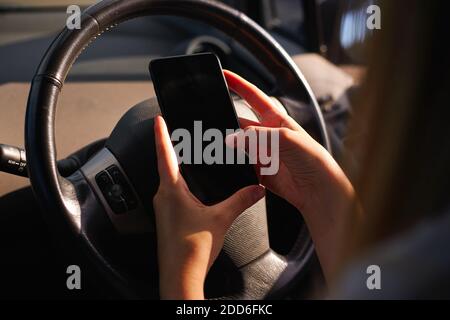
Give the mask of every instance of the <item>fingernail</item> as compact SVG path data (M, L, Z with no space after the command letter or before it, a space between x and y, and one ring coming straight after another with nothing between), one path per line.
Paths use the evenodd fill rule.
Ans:
M256 186L253 194L255 202L260 200L261 199L265 196L265 188L263 186L259 185L257 186Z

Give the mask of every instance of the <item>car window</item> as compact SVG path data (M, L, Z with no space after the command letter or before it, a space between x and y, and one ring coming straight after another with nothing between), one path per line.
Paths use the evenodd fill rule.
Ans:
M284 32L289 35L293 38L299 40L297 41L302 41L303 37L303 33L302 29L305 23L302 2L294 0L278 0L274 2L274 10L276 11L278 28L279 30Z

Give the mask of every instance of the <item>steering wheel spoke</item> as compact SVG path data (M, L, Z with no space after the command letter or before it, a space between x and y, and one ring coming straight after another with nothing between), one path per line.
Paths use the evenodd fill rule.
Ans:
M103 148L82 167L81 171L86 178L106 212L117 231L122 234L140 234L154 231L154 225L139 199L139 198L125 172L116 158L107 148Z

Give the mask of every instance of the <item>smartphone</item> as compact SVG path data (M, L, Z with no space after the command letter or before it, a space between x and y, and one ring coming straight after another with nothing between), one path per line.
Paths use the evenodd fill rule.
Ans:
M238 164L236 160L236 150L230 150L224 140L228 129L239 129L239 123L229 91L223 73L219 59L213 53L200 54L171 57L152 60L149 67L155 90L162 114L171 134L178 129L182 129L190 134L190 148L181 148L177 151L183 160L180 164L181 172L191 191L199 200L208 205L215 204L224 200L243 187L259 184L255 170L246 157L244 164ZM204 139L204 134L209 129L217 129L222 133L220 141L214 141L215 151L222 149L222 161L204 161L203 156L208 144L211 152L211 143L213 139ZM227 160L226 154L231 151L235 153L234 161ZM216 159L220 158L217 153L213 155Z

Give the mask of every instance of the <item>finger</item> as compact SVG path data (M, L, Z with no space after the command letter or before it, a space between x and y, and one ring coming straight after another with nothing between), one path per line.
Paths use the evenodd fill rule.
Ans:
M268 174L273 175L277 173L280 161L280 128L255 127L250 126L245 131L241 130L234 134L227 136L224 141L229 148L235 148L237 153L241 155L245 153L250 164L254 165L257 176L260 178L262 173L264 175Z
M220 215L225 215L229 218L231 222L235 220L240 214L253 205L265 196L265 188L260 185L256 185L252 186L246 187L240 190L235 193L230 197L222 202L216 205L215 207Z
M247 101L250 106L259 113L261 119L264 125L275 127L287 127L294 130L298 129L299 125L288 115L285 113L280 111L271 98L268 96L261 90L249 82L238 75L228 70L223 70L224 75L228 85L229 89L235 92L242 98Z
M240 126L243 130L244 129L250 126L260 126L262 125L258 122L244 118L239 117L238 119L240 124Z
M248 152L253 148L254 150L258 150L258 148L265 148L270 150L270 147L273 142L272 138L277 132L276 137L279 137L279 133L280 129L276 128L265 127L251 124L252 121L250 121L248 126L243 130L238 130L238 131L228 135L225 138L225 143L228 147L237 149L243 151ZM266 138L265 143L261 143L259 139L262 137Z
M180 176L179 168L175 152L172 145L165 121L160 115L155 117L154 123L155 141L157 155L158 165L158 170L161 182L166 182L173 183L177 182Z
M278 111L274 105L272 100L262 91L254 85L249 82L238 75L228 70L223 70L227 83L230 89L236 93L242 98L248 102L256 111L262 115L268 112L278 114Z

